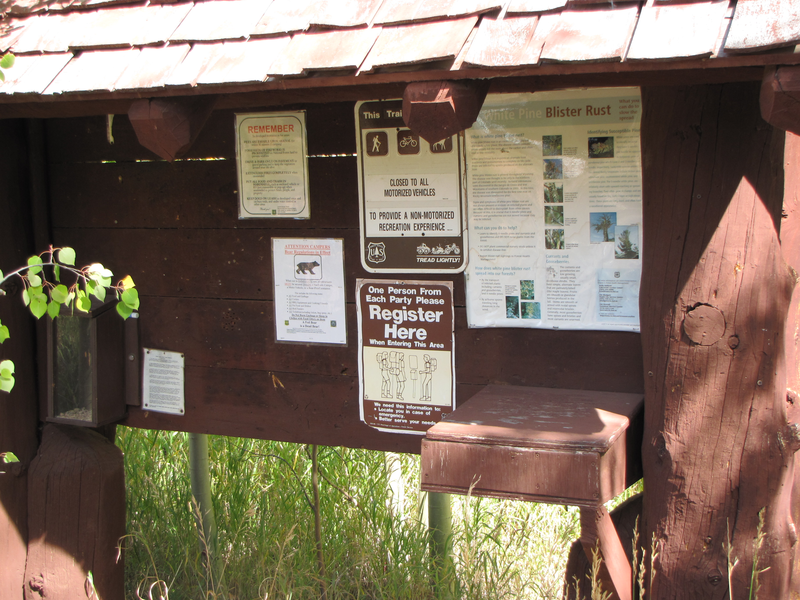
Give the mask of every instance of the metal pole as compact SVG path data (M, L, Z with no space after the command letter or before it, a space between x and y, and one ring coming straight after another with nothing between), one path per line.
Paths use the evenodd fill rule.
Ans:
M452 551L451 494L428 492L428 518L431 552L435 575L435 587L436 597L446 599L453 598L454 594L455 576Z
M213 507L211 491L207 434L188 433L190 471L192 494L196 504L196 517L201 550L206 554L208 573L212 589L217 592L222 589L221 572L217 550L217 529Z

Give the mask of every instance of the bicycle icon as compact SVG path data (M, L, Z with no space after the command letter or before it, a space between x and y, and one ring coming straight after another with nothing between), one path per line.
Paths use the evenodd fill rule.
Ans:
M405 130L398 130L397 135L397 152L402 155L414 154L418 154L420 150L419 137L406 128Z

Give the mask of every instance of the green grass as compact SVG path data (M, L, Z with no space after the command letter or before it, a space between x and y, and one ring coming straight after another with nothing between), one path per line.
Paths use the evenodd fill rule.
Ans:
M127 599L145 598L155 581L163 581L168 589L152 587L152 597L175 600L219 597L234 600L319 598L320 590L312 508L310 449L304 445L210 436L209 447L214 503L219 536L218 546L224 568L224 590L208 581L192 510L186 434L140 430L119 427L117 444L124 450L128 497L128 520L125 548ZM437 574L431 565L426 527L420 509L425 500L419 490L419 461L417 456L401 455L404 489L403 511L392 515L384 454L372 451L319 447L320 507L328 599L434 598L433 589L453 589L456 599L559 599L569 544L579 535L578 509L551 505L458 496L452 496L454 575L445 585L432 586Z

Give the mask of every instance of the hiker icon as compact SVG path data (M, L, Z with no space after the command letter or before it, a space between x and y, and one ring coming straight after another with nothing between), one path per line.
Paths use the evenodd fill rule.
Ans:
M380 131L371 132L366 135L366 151L368 156L384 156L388 154L388 137L386 132Z

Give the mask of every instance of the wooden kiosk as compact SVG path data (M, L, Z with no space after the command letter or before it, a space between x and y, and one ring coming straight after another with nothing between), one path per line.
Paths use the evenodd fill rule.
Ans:
M619 397L644 397L644 537L660 544L651 598L724 598L728 572L722 544L728 537L740 562L753 565L753 539L762 509L767 539L758 556L764 598L790 598L800 593L795 525L800 518L794 456L799 447L796 270L800 270L798 204L800 43L798 2L791 0L610 1L578 0L477 2L365 0L346 3L222 0L175 2L6 2L0 47L18 58L0 86L1 177L0 268L10 270L50 244L73 246L81 256L133 277L142 296L138 346L184 353L186 414L161 415L131 404L122 423L129 426L420 453L421 437L378 431L359 422L357 348L275 344L271 237L331 237L344 239L348 340L356 340L355 280L369 275L361 265L354 107L356 101L408 98L403 118L423 136L468 128L485 94L637 85L642 97L643 246L640 309L641 332L468 328L463 274L420 277L454 282L456 404L528 387L523 405L538 405L533 388L606 392ZM74 598L90 569L101 598L121 598L121 567L92 544L109 545L125 523L120 451L99 434L46 424L46 330L35 325L20 303L1 298L0 319L14 328L0 355L15 360L17 387L0 401L0 451L12 451L22 462L0 474L0 598ZM305 110L311 219L239 220L234 126L236 113L289 110ZM70 478L57 511L42 489L67 454L76 473L99 475ZM539 496L525 468L505 470L514 487L492 493ZM442 486L462 490L473 484L471 473L444 469L435 475ZM103 481L90 524L75 520L90 485ZM597 501L619 490L627 475L597 477ZM424 444L452 444L476 434L471 425L454 443L444 423ZM470 442L463 451L468 466L500 448ZM586 489L542 494L592 506ZM746 598L750 573L733 571L735 593Z

